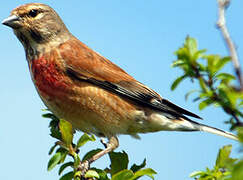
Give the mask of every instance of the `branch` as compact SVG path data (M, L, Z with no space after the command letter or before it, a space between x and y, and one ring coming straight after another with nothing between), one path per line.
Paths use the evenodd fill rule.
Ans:
M225 13L226 8L229 6L230 2L230 0L217 0L218 2L218 9L219 17L217 22L217 26L221 31L223 37L225 41L226 45L228 49L234 66L235 72L239 81L240 85L240 90L243 91L243 81L242 77L240 64L238 58L238 57L235 46L231 38L227 28L226 26Z

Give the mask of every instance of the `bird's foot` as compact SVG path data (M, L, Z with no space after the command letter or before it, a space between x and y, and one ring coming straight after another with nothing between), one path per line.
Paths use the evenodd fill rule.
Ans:
M103 137L102 139L101 137L100 141L104 146L106 149L108 146L108 144Z
M78 167L78 171L82 172L81 173L81 176L84 177L87 171L88 171L90 167L90 162L88 160L84 160L86 161L81 162L79 166Z

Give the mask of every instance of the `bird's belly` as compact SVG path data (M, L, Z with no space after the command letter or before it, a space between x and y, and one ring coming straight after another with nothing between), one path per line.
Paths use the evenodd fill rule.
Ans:
M74 128L89 133L93 133L100 136L112 136L118 134L129 134L134 123L134 117L133 112L136 111L136 106L121 98L105 90L87 83L83 82L70 87L72 90L65 91L65 93L59 92L55 92L56 96L52 94L51 96L47 96L38 90L41 97L44 102L51 111L60 118L70 121Z

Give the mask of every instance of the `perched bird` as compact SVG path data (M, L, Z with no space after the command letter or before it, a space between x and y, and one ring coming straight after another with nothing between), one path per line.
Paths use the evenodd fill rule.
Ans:
M161 131L204 131L237 140L235 136L228 132L193 121L187 117L189 116L200 119L200 117L178 106L163 98L157 93L148 87L138 81L128 74L122 69L97 53L88 47L71 34L57 13L50 7L44 4L36 3L30 3L18 7L14 9L9 17L5 19L2 23L12 28L15 34L24 47L32 79L39 94L42 100L48 108L58 117L69 121L75 129L94 134L100 137L107 137L109 140L107 148L94 156L90 159L90 163L107 153L115 149L119 145L117 135L122 134L127 134L137 138L139 133L145 133Z

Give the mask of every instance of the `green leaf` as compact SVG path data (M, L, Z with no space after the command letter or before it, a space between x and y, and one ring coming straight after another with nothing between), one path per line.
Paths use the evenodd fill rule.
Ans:
M193 57L194 55L198 50L197 46L197 42L196 39L192 38L188 36L186 39L185 45L188 49L190 53L190 56Z
M72 171L70 172L69 172L62 176L59 180L72 180L74 176L74 172Z
M229 57L224 57L222 58L217 62L216 67L217 72L218 71L223 68L225 64L231 61L231 58Z
M135 173L137 171L145 167L146 165L146 159L144 159L144 161L139 165L133 164L130 169Z
M59 127L61 132L62 137L62 141L66 144L67 148L70 144L71 145L73 138L73 136L72 125L68 122L62 119L61 119L59 123Z
M197 90L192 90L188 92L187 92L185 96L185 100L187 101L190 95L195 92L200 92Z
M99 180L110 180L110 178L108 178L107 173L103 170L95 168L91 168L91 169L96 171L99 175Z
M123 170L119 172L113 176L112 176L111 180L128 180L134 176L134 173L130 170L124 169L126 170Z
M243 127L238 127L237 130L237 135L239 139L239 141L243 143Z
M199 50L194 54L193 59L197 60L198 59L202 58L204 55L204 53L208 50L204 49L201 49L203 50ZM201 67L203 67L202 63L201 65L200 63Z
M109 153L109 155L111 163L110 168L111 166L111 175L113 175L122 170L127 169L129 160L128 159L128 155L124 151L122 152L113 152Z
M239 161L234 167L232 173L232 180L242 180L243 178L243 160Z
M59 130L58 123L59 125L59 120L51 120L51 122L49 124L51 134L50 134L52 137L57 139L59 140L63 139L61 137L61 134Z
M204 78L199 78L199 83L201 88L203 92L208 92L209 91L205 82L203 79Z
M88 134L84 133L80 138L77 143L77 148L79 148L85 144L89 141L95 141L96 140L94 136L94 135L89 136Z
M205 175L205 172L203 171L196 171L192 172L189 176L191 178L199 176Z
M56 152L58 153L54 154L54 156L51 156L53 157L49 160L48 165L48 171L52 170L56 165L60 162L61 158L62 157L60 152Z
M85 154L83 158L82 157L82 161L88 160L89 159L96 154L101 151L103 150L101 149L94 149L96 150L92 150Z
M232 145L228 145L223 147L219 150L219 151L216 162L216 166L220 168L225 168L226 166L226 164L230 158L231 148L232 150Z
M79 155L75 153L74 156L74 168L77 169L80 163L80 159Z
M68 150L62 147L61 147L55 152L60 152L61 154L61 158L59 163L63 163L64 162L66 157L68 153Z
M61 175L61 174L66 168L70 166L71 168L73 166L73 162L69 162L62 164L60 168L59 169L58 174Z
M187 77L188 76L184 75L179 77L172 83L171 88L171 90L174 90L179 84L183 79Z
M140 177L145 175L151 178L152 179L154 179L154 176L152 175L157 174L153 169L149 168L146 169L144 169L137 171L131 179L132 180L134 180Z
M204 101L200 102L199 106L199 110L202 110L213 103L214 102L210 99L205 99L207 100L202 100Z
M48 153L50 155L51 155L57 146L58 144L55 143L50 149Z
M221 73L215 76L217 79L224 80L229 80L227 81L235 80L235 76L232 75L227 73Z
M41 116L44 118L48 118L54 120L59 121L59 120L54 114L50 113L46 113Z
M100 178L99 174L94 170L88 170L85 175L85 178L91 178L95 177L96 178Z
M218 55L206 55L204 56L207 61L207 71L211 77L214 75L217 70L216 68L216 64L220 61L220 56Z
M81 180L82 172L80 171L76 171L74 174L74 180Z
M186 64L185 61L179 59L179 60L174 61L171 66L174 67L176 67Z

